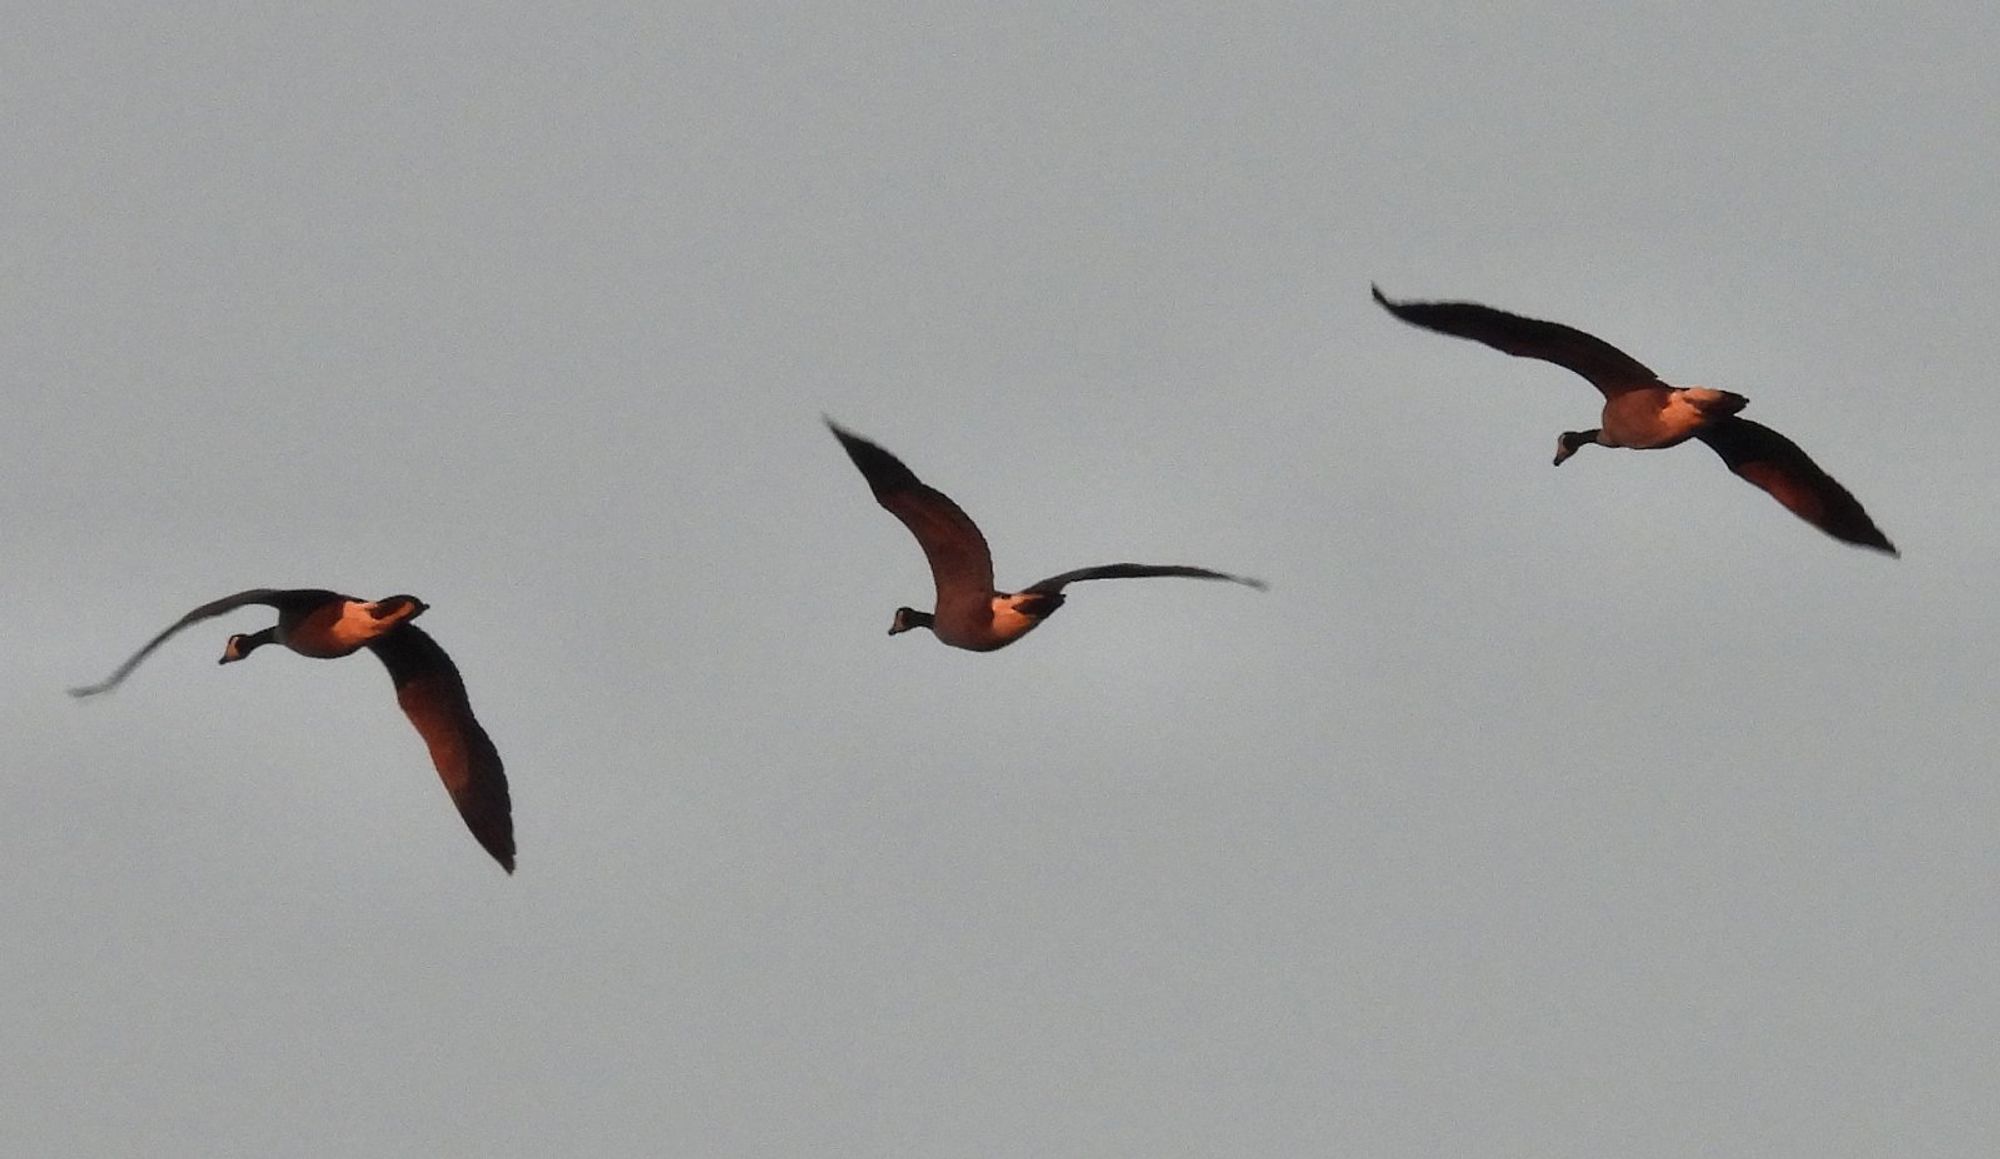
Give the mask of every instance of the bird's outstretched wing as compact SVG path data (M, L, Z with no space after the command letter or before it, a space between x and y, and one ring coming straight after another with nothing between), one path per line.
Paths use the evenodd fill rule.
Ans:
M406 623L367 645L389 670L400 706L428 747L438 774L472 835L510 874L514 871L515 853L508 786L499 752L473 714L461 676L446 652L425 631Z
M1896 556L1899 552L1868 515L1858 500L1843 486L1819 467L1799 446L1781 434L1754 421L1732 416L1699 429L1695 436L1712 448L1732 472L1768 493L1796 515L1835 538Z
M1027 593L1057 594L1068 584L1087 580L1168 576L1227 581L1242 584L1263 591L1268 585L1263 581L1198 567L1179 565L1152 565L1129 563L1117 563L1077 569L1044 579L1022 590Z
M1376 301L1396 317L1418 327L1477 341L1509 354L1551 362L1583 376L1609 398L1630 390L1662 385L1653 371L1607 342L1563 324L1528 318L1475 303L1392 301L1377 288L1370 287Z
M149 655L177 632L191 625L248 605L261 604L283 609L298 604L308 605L342 597L335 592L312 589L278 589L260 588L246 590L197 607L163 630L122 664L106 679L98 684L69 689L71 696L86 697L109 691L117 686Z
M989 546L971 518L945 494L925 484L892 453L826 419L827 424L868 483L879 504L902 522L919 542L933 573L940 608L950 602L952 596L984 602L993 593L993 567Z

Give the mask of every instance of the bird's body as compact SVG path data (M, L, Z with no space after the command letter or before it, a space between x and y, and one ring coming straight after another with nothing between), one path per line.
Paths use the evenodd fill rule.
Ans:
M827 424L869 484L877 502L906 525L918 542L931 566L936 592L932 613L906 607L897 609L889 634L893 635L919 627L930 628L941 643L972 651L992 651L1007 646L1039 625L1063 605L1066 584L1094 579L1175 576L1229 581L1262 589L1262 582L1195 566L1120 563L1080 569L1042 580L1016 593L995 590L990 548L976 525L951 498L921 482L895 455L827 420Z
M333 659L349 655L391 631L424 610L420 605L399 604L389 601L367 602L320 589L294 589L272 593L265 601L278 610L279 620L270 630L270 642L280 644L303 656L319 659Z
M1635 449L1659 449L1674 446L1696 436L1700 430L1742 409L1749 400L1740 394L1700 387L1674 388L1663 385L1626 391L1605 399L1597 441L1602 446Z
M219 663L238 662L263 645L278 644L309 658L334 660L365 648L374 653L390 673L400 706L424 741L439 774L473 836L510 874L515 856L508 786L499 754L473 713L456 666L434 639L410 622L428 608L413 596L400 595L370 602L323 589L252 589L197 607L157 635L100 684L71 690L74 696L87 697L113 689L159 646L183 628L250 604L262 604L278 610L278 623L257 632L230 636Z
M1393 301L1376 288L1373 298L1400 320L1429 330L1474 340L1513 355L1548 361L1579 374L1599 389L1605 399L1598 428L1560 433L1554 461L1559 466L1584 445L1659 450L1696 438L1711 447L1731 471L1767 492L1795 514L1839 540L1896 555L1896 549L1849 491L1815 464L1795 443L1770 428L1738 416L1749 400L1739 393L1704 387L1673 387L1660 380L1652 371L1609 343L1566 325L1523 317L1474 303Z

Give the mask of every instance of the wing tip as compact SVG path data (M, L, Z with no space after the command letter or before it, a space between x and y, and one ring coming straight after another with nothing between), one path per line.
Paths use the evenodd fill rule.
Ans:
M823 411L821 416L822 422L844 447L850 448L858 444L865 446L875 446L872 442L855 431L844 426Z
M822 414L822 421L843 447L852 457L857 447L873 447L872 443L855 432L844 427L827 415Z
M499 808L482 817L467 814L461 802L455 801L458 795L454 793L455 803L461 803L460 812L470 834L477 843L511 877L516 871L516 852L511 812L511 800L502 797L498 802L485 802L489 806L497 804Z

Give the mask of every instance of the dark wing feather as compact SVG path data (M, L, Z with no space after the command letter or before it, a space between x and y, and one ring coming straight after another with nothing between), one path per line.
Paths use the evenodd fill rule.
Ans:
M1753 421L1730 417L1699 430L1695 436L1712 448L1732 472L1768 493L1799 517L1837 539L1895 555L1900 554L1849 491L1814 463L1801 448L1780 433Z
M1396 302L1371 287L1375 300L1400 320L1427 329L1476 341L1510 354L1551 362L1583 376L1609 398L1633 389L1662 385L1652 371L1614 346L1585 332L1557 323L1532 319L1470 302Z
M150 654L181 629L247 605L260 604L283 609L301 606L314 606L326 601L345 598L334 592L315 589L260 589L246 590L205 604L189 612L157 635L128 659L107 679L95 685L69 689L71 696L86 697L108 691L118 685Z
M1228 581L1263 590L1268 586L1262 581L1198 567L1178 565L1151 565L1128 563L1119 563L1076 569L1040 581L1023 590L1029 593L1054 594L1070 583L1099 579L1171 576Z
M509 792L502 761L490 738L474 716L460 673L443 649L424 631L408 623L367 645L385 665L392 677L400 706L427 745L437 771L472 835L510 873L514 871L515 856Z
M846 430L827 419L828 426L867 481L879 504L904 523L919 543L931 567L941 608L954 596L985 602L993 593L993 567L989 547L977 526L949 497L921 482L898 458L877 445Z

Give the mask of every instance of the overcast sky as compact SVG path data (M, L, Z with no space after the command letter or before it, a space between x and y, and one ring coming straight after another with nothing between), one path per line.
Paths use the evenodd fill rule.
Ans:
M1994 8L1923 2L1831 15L1772 5L1438 4L350 5L302 13L245 5L37 6L0 45L0 520L7 546L0 634L0 1150L19 1155L362 1156L1994 1155L2000 1142L2000 819L1994 329L2000 265ZM1395 296L1470 299L1590 329L1676 382L1734 389L1859 496L1905 557L1854 550L1806 527L1697 447L1550 460L1557 431L1595 425L1598 395L1567 372L1401 325L1368 300L1371 279ZM217 669L223 639L271 622L254 608L177 637L109 698L65 698L196 603L261 584L419 595L509 767L521 861L511 880L464 834L378 663L266 653ZM924 560L820 424L823 412L890 448L985 527L1003 587L1119 559L1204 565L1265 577L1270 592L1170 579L1089 584L1027 641L984 656L885 632L896 605L929 600Z

